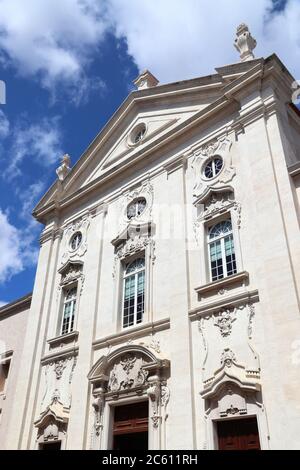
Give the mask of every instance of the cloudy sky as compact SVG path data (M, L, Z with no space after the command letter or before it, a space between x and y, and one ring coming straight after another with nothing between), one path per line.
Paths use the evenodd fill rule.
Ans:
M32 290L38 250L38 239L41 226L32 219L30 211L55 178L55 170L63 153L70 153L73 165L90 142L132 89L132 81L143 68L148 68L163 83L214 73L214 67L238 61L238 54L232 46L236 27L242 22L248 23L252 33L258 42L256 57L267 56L275 51L296 78L300 80L300 0L159 0L37 0L0 0L0 79L6 83L6 103L0 106L0 306Z

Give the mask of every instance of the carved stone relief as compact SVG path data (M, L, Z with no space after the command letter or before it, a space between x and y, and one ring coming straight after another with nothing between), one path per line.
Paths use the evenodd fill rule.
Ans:
M218 397L218 409L220 417L225 417L232 416L243 415L247 414L247 406L246 402L245 397L239 388L232 383L228 383L221 391Z
M152 220L153 194L153 187L149 179L143 182L140 186L130 191L125 192L122 199L121 217L121 221L120 230L121 231L129 224L139 224L149 222ZM130 203L136 199L142 197L146 199L146 206L143 212L139 215L130 219L130 222L127 216L127 208Z
M158 428L161 418L159 411L161 393L160 388L160 384L161 383L157 382L150 385L150 386L147 390L147 395L149 396L152 410L151 412L151 416L150 417L154 428Z
M160 340L155 338L156 337L151 337L151 339L149 342L145 342L143 341L139 343L139 344L151 349L153 349L157 354L161 353L161 351Z
M80 286L79 295L81 295L83 290L84 285L85 277L83 273L83 265L78 263L71 263L71 262L59 270L61 277L57 289L56 301L58 301L60 296L61 290L64 287L77 281L80 281Z
M92 404L92 406L94 414L94 422L92 432L92 439L91 441L92 445L92 449L93 447L93 440L94 438L98 439L100 435L103 428L103 414L105 402L104 396L104 392L101 388L100 391L93 399Z
M202 317L199 322L199 328L202 338L201 346L203 361L202 369L203 377L203 395L214 393L215 388L220 384L230 379L234 378L240 383L252 390L259 386L260 370L259 358L251 343L253 331L254 305L250 302L238 304L234 307L221 308L221 310ZM218 329L220 333L219 338L215 337Z
M59 400L65 408L69 408L71 404L71 387L70 389L73 374L77 359L76 356L69 356L69 357L50 362L43 367L44 371L44 377L45 389L41 405L42 412L54 400Z
M118 400L128 396L132 397L144 395L149 397L149 421L152 425L152 429L157 443L159 442L161 433L165 437L165 422L167 418L167 408L170 396L170 391L167 385L167 379L164 371L169 369L169 361L163 360L156 360L152 353L142 345L132 345L131 342L128 346L128 351L124 351L110 362L109 356L102 356L98 366L97 362L89 374L89 378L93 383L93 394L91 424L91 449L101 449L101 444L103 427L102 423L104 410L107 401L114 403ZM114 351L109 355L115 355Z
M118 360L114 365L109 375L108 386L107 388L109 392L118 392L143 386L145 385L147 379L148 373L141 367L147 364L146 363L141 355L140 356L127 353Z
M89 216L84 217L75 221L68 225L64 232L63 239L63 253L61 259L61 263L62 265L66 264L68 260L79 260L83 257L86 252L87 248L87 235L90 224ZM78 232L82 233L81 234L82 238L80 243L76 249L72 249L71 244L71 240L73 235Z
M224 365L227 367L231 367L232 363L236 361L236 357L232 350L228 348L226 348L223 352L221 358L221 363L222 367Z
M194 152L194 158L192 164L192 168L194 172L195 183L194 186L194 197L199 198L209 191L209 189L217 188L221 188L228 184L232 180L235 175L235 171L231 161L230 150L232 143L227 137L224 137L199 149ZM220 156L223 161L223 168L217 176L211 179L206 179L203 174L203 169L206 163L214 156Z
M220 332L223 337L229 336L232 330L233 323L236 319L236 313L234 309L226 309L228 310L223 310L219 312L219 313L215 315L215 320L214 324L219 328Z
M116 271L118 262L140 252L142 252L147 249L149 250L149 256L151 259L153 265L155 261L155 241L150 237L138 234L132 238L129 238L124 244L120 244L116 251L114 261L113 272L112 274L114 278L116 275Z
M196 241L199 245L199 238L200 228L204 222L208 221L226 212L230 212L235 226L240 230L241 224L241 204L235 201L233 191L226 190L219 192L211 191L207 196L203 198L202 202L197 204L198 213L197 218L193 224L193 228Z

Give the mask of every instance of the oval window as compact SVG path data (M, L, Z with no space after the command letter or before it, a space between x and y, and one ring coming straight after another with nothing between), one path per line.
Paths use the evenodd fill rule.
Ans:
M217 176L221 171L223 167L223 161L221 157L217 156L208 161L204 167L204 172L203 170L204 175L207 179L211 179Z
M143 197L139 198L138 198L131 202L127 207L127 217L129 220L139 216L142 214L145 209L147 203L145 198Z
M73 251L77 250L79 247L82 241L82 233L80 232L76 232L72 237L70 241L70 246L72 250Z

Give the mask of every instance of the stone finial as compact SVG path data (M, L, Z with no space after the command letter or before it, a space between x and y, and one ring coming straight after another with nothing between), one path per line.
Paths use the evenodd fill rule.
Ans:
M60 166L56 169L56 173L60 181L64 181L65 178L69 172L71 168L70 169L71 160L69 155L67 154L66 154L62 157L62 161Z
M255 59L253 52L257 44L256 40L252 36L247 25L243 23L239 26L238 26L236 35L237 35L234 45L240 54L241 61L243 62Z
M134 85L139 89L137 90L146 89L151 87L155 87L159 82L153 74L147 70L145 70L133 81Z

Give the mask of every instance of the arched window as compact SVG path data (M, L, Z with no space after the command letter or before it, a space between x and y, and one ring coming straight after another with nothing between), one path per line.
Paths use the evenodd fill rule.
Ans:
M122 324L124 328L138 324L143 322L145 289L145 258L138 258L125 267L123 283L123 317Z
M212 281L218 280L236 273L236 261L231 220L226 220L221 222L220 222L210 228L208 234L208 242L210 263L211 277Z
M63 313L61 333L63 335L72 332L74 328L75 312L77 296L77 285L65 290L64 295L64 302Z

